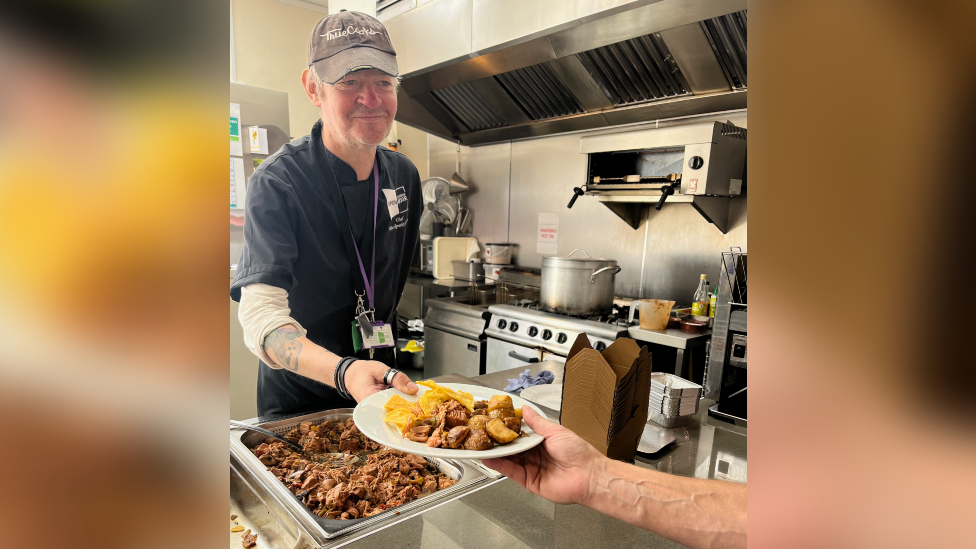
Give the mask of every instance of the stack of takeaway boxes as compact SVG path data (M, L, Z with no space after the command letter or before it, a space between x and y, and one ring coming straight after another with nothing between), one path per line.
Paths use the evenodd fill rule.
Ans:
M591 347L586 334L580 334L571 349L565 365L560 423L587 441L603 454L614 460L633 460L648 417L652 366L650 353L646 347L640 348L633 339L619 338L601 353Z

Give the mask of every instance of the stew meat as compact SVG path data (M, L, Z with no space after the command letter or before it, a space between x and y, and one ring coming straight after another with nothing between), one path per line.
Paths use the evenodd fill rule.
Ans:
M309 422L303 422L284 437L301 444L305 451L298 453L287 445L270 438L252 451L288 489L301 498L305 506L317 515L327 518L346 520L371 516L455 484L454 480L441 473L422 457L385 448L361 434L351 418L344 422L329 421L316 426ZM327 455L341 452L349 455L341 457Z

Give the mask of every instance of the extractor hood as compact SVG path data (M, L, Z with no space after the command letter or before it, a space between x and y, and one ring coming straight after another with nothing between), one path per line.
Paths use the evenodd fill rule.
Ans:
M744 0L667 1L618 1L616 9L580 17L553 25L553 17L539 16L538 30L522 21L517 38L491 45L487 38L477 43L485 48L419 69L411 59L438 58L422 48L439 48L438 28L471 18L468 24L477 27L482 20L499 24L512 16L491 12L520 5L507 0L463 0L449 4L435 0L424 10L417 9L386 21L395 42L403 34L404 52L409 71L402 75L397 121L469 146L569 132L746 108L746 74L747 14ZM567 11L574 4L559 0L545 0L530 8L535 14L552 15L544 9ZM470 14L461 11L445 24L446 9L469 2ZM472 28L471 35L487 33L484 29ZM417 44L417 36L427 37L424 44ZM419 36L416 29L428 30Z

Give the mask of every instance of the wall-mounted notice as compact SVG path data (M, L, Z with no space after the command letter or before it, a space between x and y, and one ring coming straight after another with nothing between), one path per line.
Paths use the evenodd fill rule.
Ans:
M230 103L230 155L235 156L243 156L243 151L240 120L240 104Z
M538 220L537 245L537 253L545 255L554 255L558 253L558 237L559 213L538 213Z
M246 190L243 158L230 157L230 208L235 209L243 209L245 204Z
M248 127L249 145L249 149L252 154L254 153L266 155L269 154L268 150L267 129L256 126Z

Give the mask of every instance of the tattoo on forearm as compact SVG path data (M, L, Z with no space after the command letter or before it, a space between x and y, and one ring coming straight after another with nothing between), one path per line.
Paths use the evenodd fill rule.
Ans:
M297 372L298 368L298 362L302 349L302 343L296 340L301 337L301 333L293 326L287 325L279 328L270 333L264 340L264 347L266 351L271 351L278 362L281 366Z

